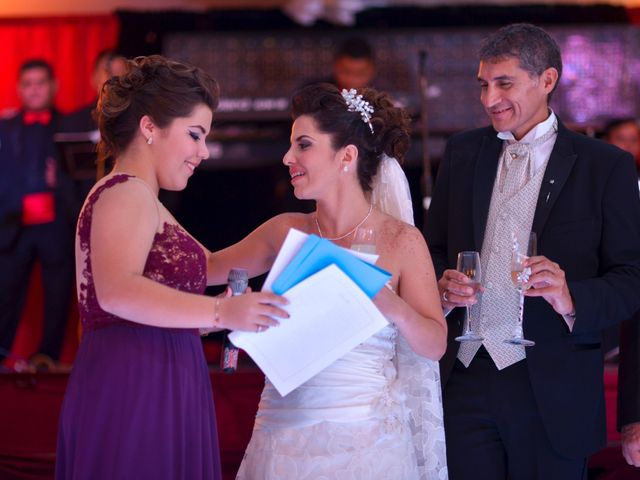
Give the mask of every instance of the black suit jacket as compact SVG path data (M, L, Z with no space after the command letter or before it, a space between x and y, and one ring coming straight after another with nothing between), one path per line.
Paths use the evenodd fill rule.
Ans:
M532 229L538 236L538 252L559 264L565 272L578 315L572 333L562 318L543 298L525 298L524 328L526 337L536 342L535 346L527 349L527 364L536 401L546 430L555 449L569 458L582 458L599 449L605 442L605 427L603 381L602 329L628 318L640 305L640 202L633 161L628 153L604 143L570 131L559 123L558 136L547 166L537 202ZM487 218L502 145L493 128L483 128L455 135L448 141L426 222L426 235L438 276L447 268L455 268L457 252L467 250L481 251ZM453 339L462 329L462 309L456 309L448 316L449 346L441 362L442 379L445 386L456 357L458 345Z
M47 126L24 126L22 112L10 118L0 120L0 252L9 250L13 247L21 229L22 201L25 194L37 192L51 191L55 194L56 214L57 219L73 224L73 187L69 178L58 165L56 176L58 185L52 189L47 186L45 179L45 169L47 157L58 161L59 156L57 147L53 141L53 134L58 128L60 117L56 111L52 111L52 122Z
M90 132L98 129L98 125L93 117L93 113L96 108L96 100L94 102L60 118L58 124L58 131L63 132Z

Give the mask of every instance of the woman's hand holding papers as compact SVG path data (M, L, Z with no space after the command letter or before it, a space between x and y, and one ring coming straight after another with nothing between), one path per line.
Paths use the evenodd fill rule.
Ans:
M220 327L232 330L249 331L258 332L266 330L267 328L279 325L279 321L273 317L282 318L288 318L289 314L285 310L280 307L288 304L287 298L268 292L251 292L244 295L234 296L217 299L217 308L215 313L215 317Z

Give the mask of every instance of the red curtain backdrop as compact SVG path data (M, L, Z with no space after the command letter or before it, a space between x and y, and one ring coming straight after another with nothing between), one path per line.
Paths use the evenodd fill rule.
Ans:
M13 19L0 19L0 43L2 50L0 57L0 111L6 114L20 105L15 91L19 66L23 61L33 58L43 58L52 64L59 86L55 101L56 106L63 112L69 112L89 104L95 97L95 92L90 83L90 78L96 56L100 51L118 46L119 24L116 15L101 15L81 17ZM28 358L37 351L41 337L43 308L40 271L37 267L31 281L25 307L12 349L12 357L3 362L6 366L13 367L16 360ZM78 322L77 305L73 300L67 332L60 360L64 363L72 363L78 342Z
M116 47L118 39L119 27L116 15L101 15L97 16L86 16L49 18L0 19L0 43L2 50L0 57L0 111L19 107L16 91L16 84L19 66L23 61L33 58L43 58L52 64L60 86L55 101L57 107L64 112L68 112L88 104L95 98L95 93L90 84L90 77L96 55L102 50Z
M634 8L628 8L626 9L628 18L629 19L629 23L636 26L640 24L640 8L636 7L632 7Z

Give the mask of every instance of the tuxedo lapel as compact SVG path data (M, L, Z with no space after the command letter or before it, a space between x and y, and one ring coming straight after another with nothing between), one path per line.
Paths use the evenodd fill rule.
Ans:
M500 154L501 154L502 142L497 136L496 132L492 129L488 129L488 132L483 139L476 164L473 185L473 216L474 238L475 250L480 251L482 247L494 183L496 177Z
M23 130L22 113L8 120L9 127L8 131L10 138L11 145L13 149L14 158L18 159L21 158L22 153L21 148L21 142L23 134Z
M565 184L577 157L573 149L566 127L559 122L558 129L558 135L546 168L539 194L532 226L532 229L540 238L549 215L561 191Z

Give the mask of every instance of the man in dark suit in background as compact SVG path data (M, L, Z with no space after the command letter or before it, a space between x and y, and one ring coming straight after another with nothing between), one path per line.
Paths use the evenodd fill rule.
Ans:
M26 296L30 275L36 259L41 263L44 292L44 315L43 334L39 352L55 362L59 357L68 317L73 277L73 189L69 179L59 167L57 148L52 140L61 116L51 105L57 86L51 65L42 60L29 60L22 65L19 71L18 94L22 104L20 111L14 116L0 121L0 357L7 355L11 348Z
M478 76L481 101L493 126L455 135L448 141L428 214L425 233L437 271L443 307L449 311L450 345L441 363L449 471L451 480L484 478L557 480L586 479L586 458L605 444L602 329L628 318L640 305L640 204L631 156L618 148L567 130L547 105L562 73L561 53L555 41L541 28L519 23L499 30L482 43ZM511 281L512 235L527 236L530 230L538 235L538 255L527 260L528 278L524 304L524 337L535 342L533 347L505 343L512 337L519 310L519 297ZM478 296L463 273L455 271L457 252L480 250L484 289ZM471 305L474 330L484 338L481 342L455 342L464 322L462 306Z
M89 104L71 113L64 118L61 125L63 131L70 132L81 132L98 131L98 126L93 116L96 106L98 97L105 82L113 76L118 76L123 74L126 70L126 60L120 55L111 50L102 50L96 58L90 80L92 86L95 90L96 94L96 99Z
M107 173L111 169L111 165L104 165L104 162L98 163L96 148L99 138L98 126L94 117L94 113L99 95L105 82L113 76L118 76L124 74L126 70L126 59L112 50L103 50L96 58L90 80L97 97L89 104L61 118L58 127L57 133L71 133L71 147L61 142L61 147L65 157L71 157L73 161L68 163L68 171L74 182L76 202L75 215L79 213L86 197L96 181ZM58 139L66 137L62 134Z

